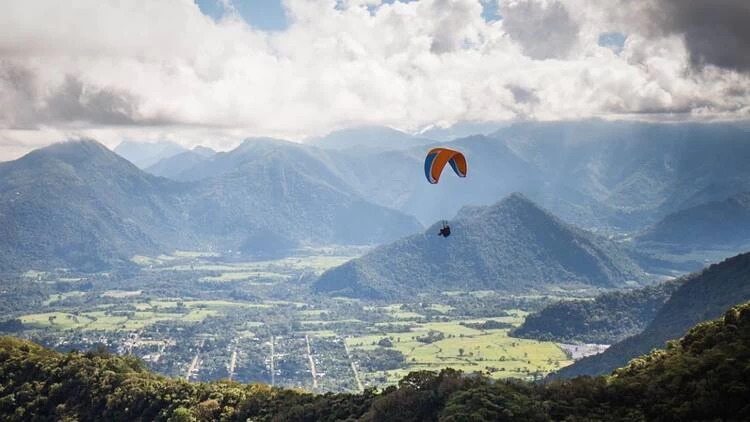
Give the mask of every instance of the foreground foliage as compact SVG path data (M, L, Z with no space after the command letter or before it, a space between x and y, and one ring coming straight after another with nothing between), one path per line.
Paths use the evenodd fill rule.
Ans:
M584 377L541 385L514 381L492 382L482 375L466 375L448 368L439 373L424 371L410 373L395 386L378 393L368 390L361 394L337 394L315 395L295 390L284 390L262 385L242 385L234 382L190 383L151 374L136 358L112 356L105 351L60 353L50 351L32 343L7 337L0 339L0 414L8 420L155 420L188 421L230 420L311 421L355 420L374 421L492 421L515 420L539 421L560 420L703 420L718 419L749 420L750 407L745 400L750 391L750 303L730 309L721 319L700 324L679 341L671 342L666 349L634 360L608 377Z
M750 253L744 253L712 265L700 272L692 274L684 278L679 286L659 310L653 319L642 332L613 345L603 353L585 358L557 372L554 376L569 377L584 375L603 375L625 365L632 359L645 354L654 349L663 348L668 341L685 335L690 328L703 321L719 317L732 306L750 300Z

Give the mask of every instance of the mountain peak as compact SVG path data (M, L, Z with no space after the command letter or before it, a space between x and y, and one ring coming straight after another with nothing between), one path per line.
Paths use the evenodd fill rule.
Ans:
M238 148L244 148L250 146L259 146L257 145L269 146L284 145L293 144L293 142L277 138L267 137L250 137L244 139Z
M47 158L53 158L70 164L74 164L84 162L92 162L98 160L112 161L118 158L116 154L98 141L91 139L75 139L55 143L31 152L17 161L38 159L42 157Z
M471 290L500 290L517 293L533 290L543 290L554 285L612 287L623 285L628 281L644 279L643 271L618 245L563 222L521 194L516 192L494 205L468 207L450 222L453 234L447 240L437 237L437 226L432 226L425 233L408 237L376 249L360 258L328 271L321 276L315 287L319 292L359 296L367 295L396 299L403 295L427 290L461 288ZM544 262L542 266L533 263Z
M457 214L456 219L487 218L487 215L501 213L522 214L535 213L546 214L555 220L555 217L548 213L538 205L520 192L514 192L492 205L482 206L471 205L462 207Z
M531 206L539 208L536 204L523 194L519 192L513 192L499 202L499 204L503 204L507 205L512 204L517 204L527 206Z

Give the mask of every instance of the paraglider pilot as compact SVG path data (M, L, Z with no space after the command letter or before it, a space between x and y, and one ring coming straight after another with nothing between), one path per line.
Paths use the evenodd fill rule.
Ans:
M440 230L438 234L440 236L442 236L446 238L449 236L450 236L451 232L450 226L446 223L448 222L443 222L442 228Z

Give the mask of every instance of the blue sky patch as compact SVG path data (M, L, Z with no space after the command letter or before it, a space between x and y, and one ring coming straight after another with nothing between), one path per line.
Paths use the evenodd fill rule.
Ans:
M247 23L253 27L261 30L270 31L283 30L287 28L288 24L285 12L280 0L233 0L231 3L237 12ZM219 0L195 0L201 11L206 15L216 20L220 19L226 11Z
M600 34L598 42L599 45L610 49L618 55L623 49L627 36L621 33L617 32L606 32Z

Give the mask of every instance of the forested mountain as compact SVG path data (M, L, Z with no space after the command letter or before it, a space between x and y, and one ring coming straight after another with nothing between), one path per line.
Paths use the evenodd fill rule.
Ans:
M318 243L369 244L387 242L422 229L414 218L397 211L368 202L353 188L329 169L325 163L304 149L298 148L296 144L254 139L246 141L239 147L229 153L220 153L192 170L196 178L199 173L206 176L194 183L195 200L190 219L203 234L215 233L222 238L245 244L247 238L257 238L259 232L274 231L285 239L305 243ZM237 227L249 228L245 232Z
M639 333L651 322L663 305L681 284L683 278L654 285L630 290L603 293L592 300L567 300L554 303L535 313L528 315L521 326L512 331L512 335L517 337L569 343L577 342L603 344L612 344Z
M323 274L315 285L316 291L357 297L394 298L419 291L466 290L494 289L511 293L540 289L553 285L584 285L602 287L624 286L627 281L644 279L644 274L623 249L616 244L564 223L520 194L514 194L492 206L464 208L450 224L453 233L448 239L437 236L439 224L430 227L425 233L414 235L380 247L360 258L348 262Z
M65 266L77 268L101 268L115 262L128 261L134 254L164 252L179 248L212 248L244 249L249 253L257 252L266 238L276 245L374 243L392 240L421 229L415 219L398 212L369 203L315 161L272 151L257 161L216 177L193 183L179 183L147 174L95 141L78 141L56 144L33 152L15 161L0 164L0 270L11 270Z
M640 242L655 243L682 249L691 248L732 247L744 246L750 244L750 192L743 192L722 201L714 201L692 207L670 214L650 228L636 239Z
M57 353L26 341L5 337L0 338L0 411L7 420L33 420L38 418L62 420L155 420L188 421L202 420L313 421L354 420L371 421L463 421L529 420L538 421L567 420L653 421L682 420L748 420L750 415L746 400L750 387L746 374L750 369L750 304L728 310L722 319L698 325L683 338L670 344L668 348L637 359L611 376L536 384L513 381L492 382L480 375L468 376L449 369L437 373L425 371L410 373L394 387L388 387L380 393L368 390L361 394L335 394L315 395L295 390L286 390L260 385L242 385L235 382L192 383L151 374L137 358L111 356L104 351Z
M191 150L182 152L177 154L160 160L156 163L146 168L145 171L155 175L170 178L175 178L175 176L196 166L200 163L208 159L217 152L209 148L199 146Z
M148 142L124 141L114 148L114 152L123 157L140 168L144 169L155 164L161 160L178 154L187 151L187 149L173 142L164 141L162 142Z
M626 339L614 345L601 354L585 358L555 373L554 377L570 377L585 374L603 374L625 364L630 360L655 348L663 348L667 341L682 336L690 327L703 321L718 317L729 308L750 299L750 253L745 253L713 265L701 272L688 276L662 307L651 322L642 333Z
M109 262L127 260L137 251L144 253L155 253L175 244L196 246L196 239L183 229L185 225L181 207L172 198L187 195L186 186L146 174L99 143L92 141L77 141L57 144L32 152L17 160L0 164L0 270L26 270L30 268L50 268L56 266L69 266L92 269L104 266Z

